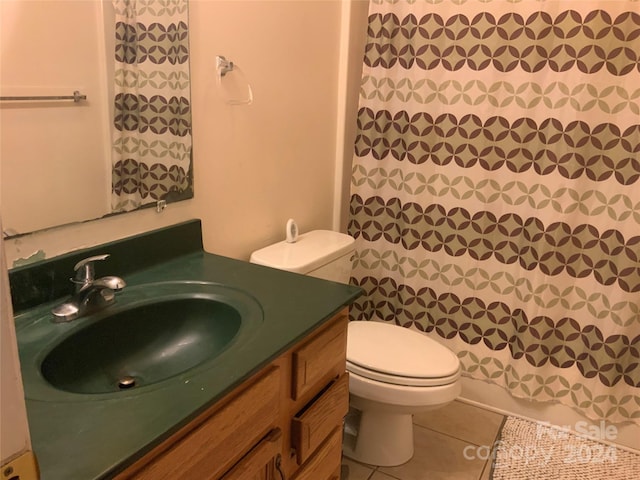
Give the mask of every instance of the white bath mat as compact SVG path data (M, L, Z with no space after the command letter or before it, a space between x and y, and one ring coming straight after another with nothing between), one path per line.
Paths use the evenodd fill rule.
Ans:
M500 438L495 447L495 459L491 479L496 480L640 480L640 456L614 446L602 443L540 423L533 422L513 417L507 417L501 431Z

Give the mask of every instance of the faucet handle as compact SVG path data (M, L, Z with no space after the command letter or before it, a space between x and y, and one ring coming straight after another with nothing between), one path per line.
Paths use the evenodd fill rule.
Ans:
M86 258L78 262L74 267L74 271L76 272L75 279L71 280L75 283L82 286L86 285L94 280L94 267L93 262L98 261L104 260L110 256L110 254L104 254Z

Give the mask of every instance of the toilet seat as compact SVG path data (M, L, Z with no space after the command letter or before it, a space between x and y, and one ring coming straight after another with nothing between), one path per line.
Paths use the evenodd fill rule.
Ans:
M456 382L460 376L460 361L454 353L434 340L418 332L392 324L373 321L351 321L348 326L347 361L347 370L374 381L397 385L430 387L446 385Z
M431 378L425 378L389 375L384 373L371 370L362 367L356 364L347 361L347 370L348 372L357 374L365 378L376 381L389 384L401 386L431 387L448 385L457 381L460 377L460 369L453 375L445 377Z

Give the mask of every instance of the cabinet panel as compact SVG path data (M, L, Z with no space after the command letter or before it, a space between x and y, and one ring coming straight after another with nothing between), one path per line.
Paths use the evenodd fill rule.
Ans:
M308 462L299 470L298 474L294 476L293 480L329 480L334 478L336 470L340 467L342 447L342 429L339 427L334 429L330 436L320 448L316 454L312 456Z
M234 397L209 418L190 432L183 438L171 446L168 451L157 457L141 471L129 477L138 480L159 480L192 479L205 480L218 478L232 466L277 424L279 412L280 368L272 367L261 377Z
M338 319L327 328L297 349L293 353L293 372L292 399L297 400L306 394L315 390L316 392L323 388L332 378L341 374L345 371L346 343L347 314L344 312L338 315Z
M346 339L348 316L346 307L307 338L281 355L257 374L115 477L115 480L279 480L338 480L340 472L342 429L342 420L348 409L348 376L345 371Z
M236 465L228 472L223 476L221 480L271 480L275 478L276 458L280 453L282 449L282 434L280 429L274 429Z
M301 413L295 416L292 422L292 444L296 452L298 465L304 463L307 459L327 437L335 427L341 425L349 407L348 376L346 372L328 388L323 394Z

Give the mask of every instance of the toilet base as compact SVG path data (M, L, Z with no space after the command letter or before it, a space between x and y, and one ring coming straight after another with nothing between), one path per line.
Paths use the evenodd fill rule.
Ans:
M396 466L406 463L413 457L414 451L413 424L413 415L405 413L392 413L376 410L361 411L357 432L355 435L345 431L345 440L343 444L343 454L347 457L362 463L379 466Z

